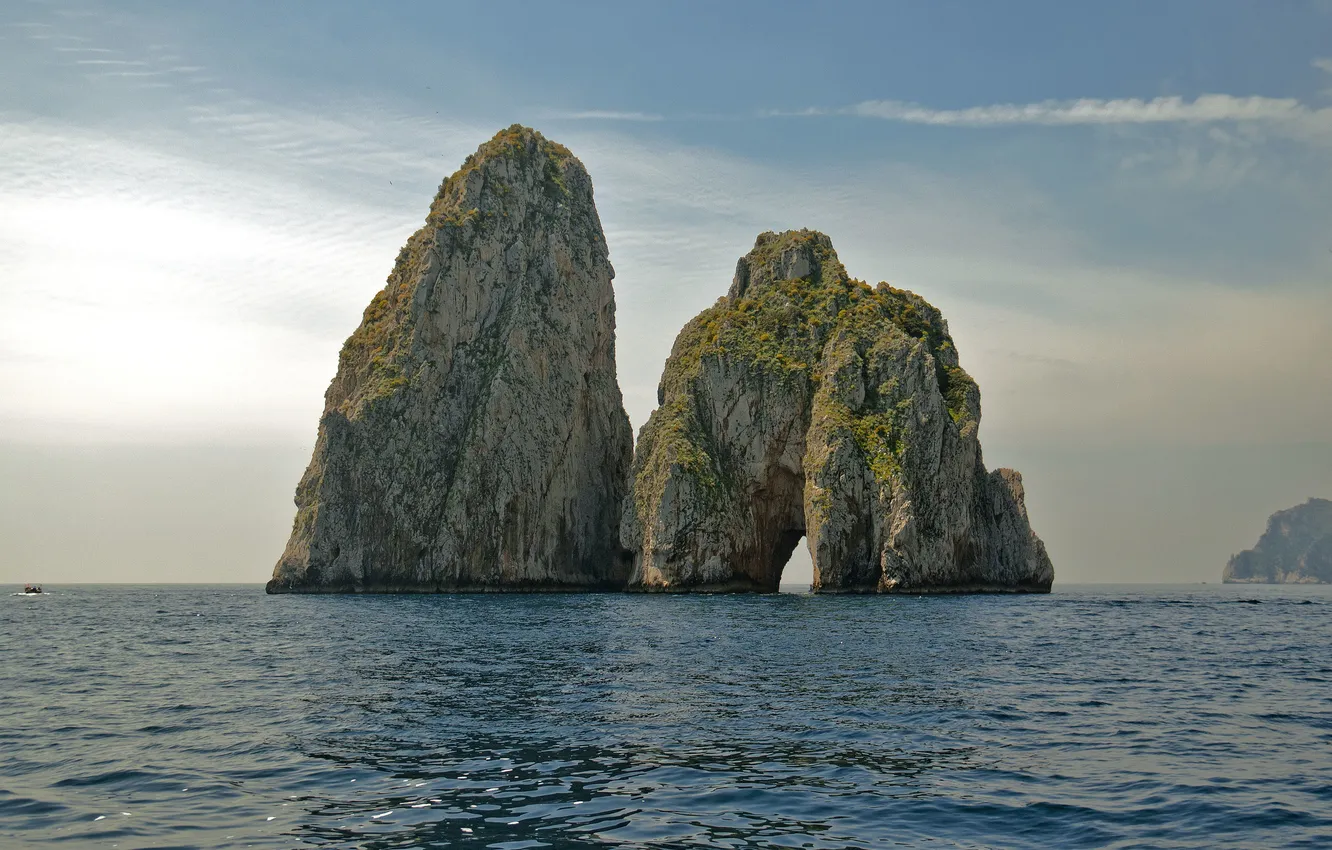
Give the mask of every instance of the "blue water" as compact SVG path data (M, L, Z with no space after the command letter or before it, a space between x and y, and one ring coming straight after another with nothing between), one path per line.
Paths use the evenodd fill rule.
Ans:
M566 596L269 597L250 586L55 587L50 597L0 597L0 847L497 847L1332 847L1332 587L1061 587L1046 597Z

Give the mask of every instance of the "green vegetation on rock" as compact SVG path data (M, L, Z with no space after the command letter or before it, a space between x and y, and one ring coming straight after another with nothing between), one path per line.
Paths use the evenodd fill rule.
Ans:
M395 394L409 385L414 366L411 361L413 322L407 321L416 292L432 259L443 249L461 247L487 234L498 221L510 221L530 211L530 199L510 185L514 175L539 170L541 191L549 205L537 212L545 225L551 224L557 211L571 193L564 174L571 168L583 168L565 146L548 140L534 130L516 124L504 130L467 157L461 169L443 181L432 203L424 225L405 243L385 284L363 313L362 322L342 346L338 373L354 379L330 389L341 391L336 406L347 416L355 416L370 404Z
M659 496L663 482L652 481L665 460L692 472L707 491L716 491L726 482L709 434L692 410L691 387L708 359L726 362L728 368L743 369L755 377L817 392L819 363L835 357L837 347L865 349L885 343L921 344L932 356L939 388L951 417L960 425L978 418L978 392L972 378L958 365L955 347L940 312L914 293L881 282L876 288L849 276L827 237L811 230L761 234L741 265L750 280L688 323L678 337L662 376L661 406L639 447L658 454L659 462L639 464L636 494L645 503ZM814 418L848 430L875 473L887 479L898 465L902 449L901 424L911 402L897 399L890 386L868 387L863 401L854 406L830 400L814 407ZM782 276L784 271L804 272L798 276Z
M274 570L270 591L600 589L623 587L628 567L620 556L618 534L633 440L615 377L613 272L588 173L568 149L516 124L483 144L438 188L422 226L399 251L390 273L341 349L337 372L329 386L311 464L296 491L297 517L286 549Z
M801 535L808 535L819 587L847 592L871 592L938 582L953 586L968 581L1048 589L1051 571L1043 546L1027 526L1017 474L991 479L979 460L980 391L961 365L941 312L912 292L850 277L824 234L805 230L762 234L737 267L730 291L681 330L663 371L657 408L640 434L634 462L633 501L626 509L621 542L635 554L635 584L646 589L774 589L782 565Z

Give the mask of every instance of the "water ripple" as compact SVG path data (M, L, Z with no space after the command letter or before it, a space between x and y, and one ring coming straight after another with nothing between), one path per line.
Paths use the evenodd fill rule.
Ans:
M923 598L524 596L267 598L255 587L68 587L41 601L4 596L0 609L8 642L0 661L0 845L127 847L762 847L1327 847L1332 828L1331 589L1065 587L1048 597Z

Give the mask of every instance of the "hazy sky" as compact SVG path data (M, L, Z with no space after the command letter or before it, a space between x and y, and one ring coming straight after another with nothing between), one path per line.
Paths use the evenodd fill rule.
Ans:
M982 386L985 460L1023 470L1033 524L1049 545L1058 581L1217 581L1227 556L1254 543L1271 511L1332 492L1332 3L1258 2L714 4L86 3L9 1L0 10L0 581L264 581L281 550L337 353L445 176L498 128L520 121L569 146L590 169L617 276L619 373L634 428L652 411L659 372L677 330L727 289L735 261L761 231L806 227L827 231L852 275L916 290L945 311L966 368ZM789 567L786 580L809 580L808 558Z

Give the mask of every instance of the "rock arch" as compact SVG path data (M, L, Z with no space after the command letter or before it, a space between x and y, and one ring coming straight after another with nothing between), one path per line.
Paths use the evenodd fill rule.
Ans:
M848 276L826 235L810 231L760 234L753 250L739 261L729 294L694 319L678 335L661 379L658 408L640 433L620 537L633 562L631 589L671 591L776 590L782 568L802 536L807 537L814 566L814 589L823 592L950 592L986 590L1048 591L1054 573L1043 545L1028 526L1020 476L1009 469L986 473L976 435L980 414L979 388L961 368L946 323L935 309L917 295L882 284L873 288Z

